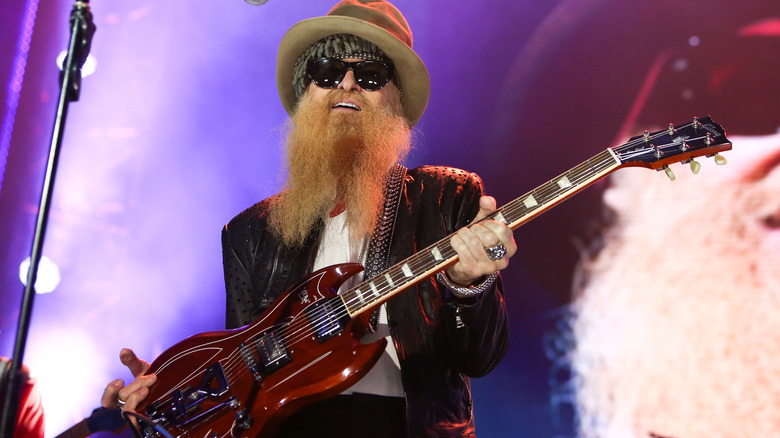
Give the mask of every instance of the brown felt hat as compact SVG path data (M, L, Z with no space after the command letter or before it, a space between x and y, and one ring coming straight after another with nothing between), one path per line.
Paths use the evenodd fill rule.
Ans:
M281 101L286 111L291 114L298 99L293 84L294 67L297 59L311 46L323 38L335 34L351 34L364 39L378 46L393 62L398 75L403 95L403 105L406 116L412 126L418 122L426 108L430 92L430 83L427 69L412 48L412 33L405 19L398 9L388 2L379 0L342 0L332 8L326 16L313 18L301 21L288 30L282 40L278 51L276 72L277 86Z

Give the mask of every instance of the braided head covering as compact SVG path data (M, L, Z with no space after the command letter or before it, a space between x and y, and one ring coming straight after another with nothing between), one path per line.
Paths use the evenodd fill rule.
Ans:
M293 86L296 94L296 98L300 99L304 92L307 84L306 75L306 66L308 59L315 58L333 58L337 59L354 58L377 61L391 61L377 46L366 40L351 34L336 34L323 38L314 44L296 60L293 73ZM400 88L397 78L392 78L396 81L396 85Z

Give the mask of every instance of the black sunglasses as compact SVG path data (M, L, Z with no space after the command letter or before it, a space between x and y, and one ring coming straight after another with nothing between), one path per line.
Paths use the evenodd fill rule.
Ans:
M311 80L319 87L328 89L337 87L349 70L353 70L356 82L363 89L369 91L377 91L385 86L394 75L394 65L390 62L369 60L354 62L350 62L329 58L311 58L307 60L306 75Z

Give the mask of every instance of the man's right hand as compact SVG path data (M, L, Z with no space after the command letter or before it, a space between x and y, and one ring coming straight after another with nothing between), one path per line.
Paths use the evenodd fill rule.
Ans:
M114 409L121 408L134 411L140 402L144 400L149 394L149 387L156 382L156 374L145 374L150 367L149 363L138 358L133 351L127 348L123 348L120 353L120 359L123 365L126 365L136 380L125 386L124 381L120 379L115 380L109 383L106 388L101 399L101 406ZM124 402L124 406L119 402Z

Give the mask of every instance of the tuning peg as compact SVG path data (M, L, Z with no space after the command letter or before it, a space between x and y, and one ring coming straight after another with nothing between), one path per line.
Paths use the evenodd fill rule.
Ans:
M698 129L701 125L699 121L698 117L694 117L693 120L693 127L695 131L698 130Z
M643 134L643 138L645 142L645 143L649 143L650 138L650 134L648 130L645 130Z
M651 143L650 145L654 150L655 151L654 154L655 157L660 159L664 154L660 147L656 146L655 145Z
M662 168L671 181L673 181L677 178L676 177L671 169L667 165Z
M673 123L669 123L667 131L669 135L669 136L673 136L675 132L674 124Z
M715 161L717 165L723 165L727 164L727 162L726 158L725 158L719 154L716 154L715 157Z
M701 168L701 164L695 160L692 159L690 162L690 168L693 174L698 174Z

